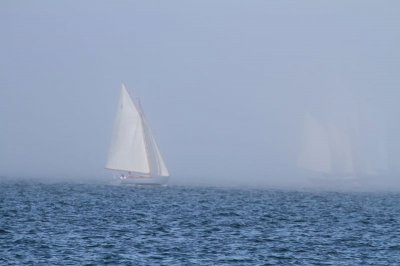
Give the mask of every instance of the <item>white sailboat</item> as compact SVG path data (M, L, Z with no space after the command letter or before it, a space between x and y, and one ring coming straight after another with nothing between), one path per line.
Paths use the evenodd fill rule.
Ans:
M151 132L140 104L139 99L132 97L123 83L122 85L119 102L108 157L106 168L115 172L120 173L120 180L121 184L141 185L164 185L168 182L169 172L162 157L157 144Z
M386 148L383 131L377 129L382 129L382 125L372 121L361 123L358 116L349 123L335 123L332 121L321 122L309 113L306 113L304 120L304 133L302 146L297 163L299 167L308 171L313 176L332 181L357 180L365 179L370 176L375 176L383 174L388 169L386 161L387 161ZM372 131L377 134L367 134Z

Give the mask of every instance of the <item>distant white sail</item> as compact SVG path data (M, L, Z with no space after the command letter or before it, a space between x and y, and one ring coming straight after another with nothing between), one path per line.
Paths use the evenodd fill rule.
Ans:
M326 128L317 122L314 117L307 113L305 117L304 124L304 139L302 151L299 157L298 162L298 166L302 168L318 172L329 173L332 171L331 158L331 151L329 143L329 139Z
M386 137L386 133L384 119L377 114L377 111L368 110L363 112L359 119L359 125L354 142L355 150L358 158L357 163L358 171L365 175L376 175L388 171L388 159Z
M138 102L132 99L124 85L122 85L120 98L108 157L106 168L114 170L124 171L136 173L141 176L146 176L150 177L157 176L170 176L156 143L144 118L144 115Z
M339 175L353 175L355 171L354 167L352 149L349 137L345 129L339 129L332 125L328 125L329 143L331 152L332 168L332 173L335 173Z

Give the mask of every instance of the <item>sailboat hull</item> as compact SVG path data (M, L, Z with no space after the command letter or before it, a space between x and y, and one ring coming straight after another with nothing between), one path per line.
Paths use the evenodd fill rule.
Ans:
M123 179L120 179L120 185L129 186L166 186L168 182L168 177L127 177Z

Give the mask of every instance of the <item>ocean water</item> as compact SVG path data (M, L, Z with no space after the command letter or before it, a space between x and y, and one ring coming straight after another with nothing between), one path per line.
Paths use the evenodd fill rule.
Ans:
M103 265L282 265L400 265L400 194L366 193L304 192L269 190L176 187L138 188L88 184L46 184L30 182L2 182L0 186L0 265Z

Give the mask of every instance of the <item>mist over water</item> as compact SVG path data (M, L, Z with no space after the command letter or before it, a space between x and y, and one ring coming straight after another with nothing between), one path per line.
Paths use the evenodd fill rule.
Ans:
M121 1L111 4L106 1L86 1L82 3L39 1L22 5L11 0L0 3L0 58L0 176L51 181L108 182L113 174L104 170L121 83L133 88L140 98L150 126L171 174L171 185L222 186L302 189L365 190L400 190L399 98L400 37L397 33L399 2L384 5L375 1L337 1L330 3L315 1L293 3L289 1L269 2L212 1L190 2L169 1L164 3ZM348 181L342 176L358 178Z

